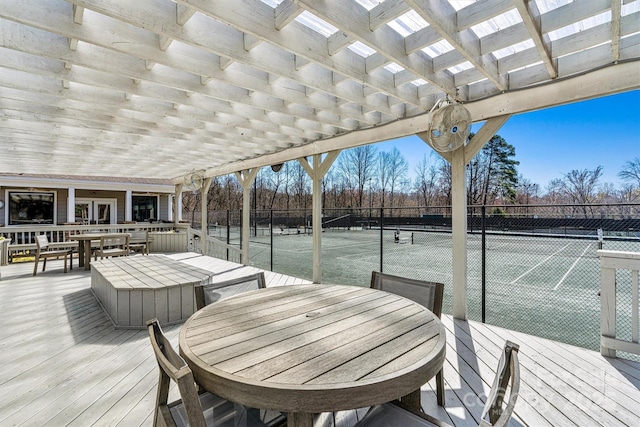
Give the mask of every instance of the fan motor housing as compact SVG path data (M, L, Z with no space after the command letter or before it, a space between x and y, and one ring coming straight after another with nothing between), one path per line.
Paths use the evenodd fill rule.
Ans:
M456 150L465 144L470 132L471 116L468 110L463 106L459 104L449 104L433 112L431 122L429 126L427 139L433 148L440 152L448 152Z

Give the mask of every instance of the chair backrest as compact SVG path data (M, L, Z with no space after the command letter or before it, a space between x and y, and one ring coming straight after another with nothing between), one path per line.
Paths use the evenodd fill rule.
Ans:
M149 235L148 236L148 231L134 231L130 232L130 242L135 242L137 243L144 242L148 243Z
M36 239L36 246L38 254L41 250L47 249L49 245L48 237L44 234L41 235L37 235L35 241Z
M177 384L185 409L190 426L199 427L205 427L206 424L202 408L195 385L194 378L192 372L185 362L175 351L168 340L163 333L157 319L152 319L147 322L147 327L152 346L160 371L160 375L157 394L156 405L156 409L154 417L154 425L159 425L156 418L165 412L165 416L170 417L168 410L167 404L170 382L171 379Z
M371 288L378 289L405 297L426 307L439 317L441 317L444 288L444 284L407 278L373 271L371 281Z
M128 248L129 242L129 234L116 234L112 235L106 235L101 237L101 249L107 247L120 247L124 249Z
M480 422L479 427L502 427L507 425L512 415L519 392L520 374L518 355L519 346L517 344L507 341L504 346L502 354L491 390L487 398ZM503 409L503 403L507 395L509 398L505 407ZM484 420L487 413L489 416L489 421Z
M263 272L250 275L217 283L202 285L198 285L194 287L197 310L216 301L241 293L266 287L265 277Z

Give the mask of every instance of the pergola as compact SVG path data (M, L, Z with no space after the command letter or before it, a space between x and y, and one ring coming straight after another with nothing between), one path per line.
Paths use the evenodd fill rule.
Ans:
M259 168L298 158L313 180L314 282L320 282L321 180L342 149L415 134L423 136L432 120L430 110L443 98L465 105L474 122L486 122L468 145L442 155L453 165L454 316L466 318L466 220L465 165L511 115L640 88L640 0L184 0L0 0L0 172L172 179L179 195L185 175L199 170L206 179L201 192L207 192L212 177L236 172L245 190L243 241L248 242L249 188Z

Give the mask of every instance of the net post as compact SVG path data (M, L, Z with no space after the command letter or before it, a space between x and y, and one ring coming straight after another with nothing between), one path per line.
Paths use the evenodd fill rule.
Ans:
M598 249L603 249L603 230L604 229L600 228L598 230L597 228L598 242Z

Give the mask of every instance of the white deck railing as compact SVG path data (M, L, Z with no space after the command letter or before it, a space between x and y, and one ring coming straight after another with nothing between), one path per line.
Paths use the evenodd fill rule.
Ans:
M598 254L600 258L601 270L601 354L605 356L616 357L616 350L637 354L640 354L639 334L639 287L640 253L615 251L599 250ZM631 317L631 337L619 337L616 333L616 324L618 320L617 304L623 296L618 290L618 285L616 281L616 274L618 270L630 270L631 274L630 293ZM629 298L626 294L624 297Z
M69 242L69 236L82 233L101 232L109 232L122 233L148 230L154 237L154 242L151 246L151 251L185 251L187 244L186 235L190 225L186 223L136 223L132 224L111 224L89 225L40 225L1 227L0 235L12 241L3 248L6 252L0 259L4 265L14 252L32 251L36 250L35 235L46 234L53 247L68 244L77 246L77 242ZM177 234L171 237L170 234Z
M242 264L242 250L234 246L228 244L216 238L207 235L206 245L202 244L202 231L191 228L189 230L189 250L195 252L221 259Z
M36 250L35 235L46 234L53 247L67 244L76 246L77 242L70 241L69 236L82 233L99 232L112 232L123 233L144 230L149 231L153 241L150 247L150 252L176 252L191 251L242 264L242 250L210 236L206 240L207 244L202 246L202 231L191 228L187 223L137 223L133 224L72 225L52 225L4 227L0 228L0 235L7 239L0 247L0 264L5 265L14 253Z

